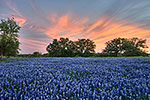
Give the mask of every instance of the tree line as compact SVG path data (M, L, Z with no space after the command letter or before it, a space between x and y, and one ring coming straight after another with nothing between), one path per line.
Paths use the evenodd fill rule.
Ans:
M106 46L102 53L103 53L110 56L117 56L115 57L120 56L147 56L147 54L145 50L145 48L149 48L148 47L146 44L146 39L130 38L122 38L118 37L120 38L116 38L105 43L106 45Z
M52 43L50 43L47 47L48 55L54 57L72 57L79 56L83 57L98 56L111 56L115 57L120 56L147 56L146 50L144 49L149 47L146 45L146 41L145 39L131 38L122 38L118 37L120 38L116 38L105 43L106 45L107 46L103 49L102 53L95 53L95 49L96 45L95 44L92 40L88 39L78 39L78 41L72 41L67 38L60 38L60 40L54 39Z
M148 48L147 44L146 46L146 41L145 39L133 38L123 38L119 37L111 40L105 43L106 47L103 49L101 53L96 53L95 51L96 45L92 40L88 39L80 39L73 41L68 38L64 38L62 37L59 39L53 39L53 41L48 45L46 49L48 53L42 55L42 54L38 52L34 52L33 54L20 55L18 56L25 57L41 57L39 56L48 57L92 57L111 56L116 56L114 57L121 56L146 56L148 55L144 48ZM20 43L18 39L19 38L19 34L20 28L17 23L12 19L14 18L10 19L8 18L7 20L3 19L1 20L0 25L0 58L1 60L3 56L15 56L19 54L19 45Z
M86 57L91 56L94 52L95 54L95 50L94 50L96 46L92 40L88 39L79 39L76 41L69 40L69 38L60 38L59 40L55 39L54 38L53 42L48 45L46 49L48 51L48 55L54 57L52 56L57 57L73 57L77 56Z

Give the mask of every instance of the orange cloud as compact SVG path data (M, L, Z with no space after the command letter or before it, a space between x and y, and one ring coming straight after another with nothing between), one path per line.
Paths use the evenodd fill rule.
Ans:
M102 24L103 24L104 21L102 17L101 19L100 19L97 21L92 25L87 28L86 33L88 33L92 31L92 30L96 28ZM105 17L104 16L104 18L105 18Z
M128 37L126 38L133 37L142 37L140 36L144 37L144 36L149 34L150 32L150 30L146 29L144 29L137 26L139 25L123 25L126 23L122 23L122 24L118 22L118 23L116 22L114 23L112 23L100 30L96 29L98 30L95 30L87 35L88 38L92 38L93 39L97 42L103 41L104 40L108 40L118 37Z
M32 25L29 28L43 32L45 32L46 35L51 38L57 38L57 39L61 37L67 37L73 40L77 40L79 38L88 38L95 41L95 42L97 46L96 51L100 51L99 52L105 47L105 42L106 42L115 38L120 37L124 37L129 38L136 37L149 40L148 41L147 43L149 47L150 45L150 29L146 29L142 28L140 23L137 23L127 24L130 23L130 20L122 20L115 18L111 17L111 18L107 15L101 17L96 21L92 23L94 24L89 24L93 21L88 20L90 19L86 17L84 18L73 18L71 14L69 13L62 16L58 16L58 14L53 14L46 17L49 23L49 25L47 26L40 27Z
M18 22L20 27L22 27L27 20L27 18L26 18L20 13L16 7L16 6L13 2L12 4L12 0L6 0L6 3L9 8L13 11L13 15L12 13L13 16L12 16L16 22Z
M35 40L24 39L20 38L19 40L23 43L23 42L28 44L33 45L39 47L47 46L48 44L48 43Z
M28 19L26 19L22 17L20 17L14 16L13 19L14 17L14 21L18 22L20 27L22 27L27 20Z
M70 37L74 38L71 36L75 35L83 33L83 32L85 28L85 24L88 22L88 18L81 19L77 20L71 18L71 14L67 14L63 16L59 17L57 14L53 14L55 15L52 15L46 18L50 21L48 22L53 24L52 25L45 27L45 31L46 35L52 38L66 37Z

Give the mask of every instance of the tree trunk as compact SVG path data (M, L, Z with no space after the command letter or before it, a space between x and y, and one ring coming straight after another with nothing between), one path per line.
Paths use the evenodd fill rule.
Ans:
M119 52L120 51L116 51L115 53L115 57L117 57Z
M4 54L0 53L0 60L2 60L3 55Z

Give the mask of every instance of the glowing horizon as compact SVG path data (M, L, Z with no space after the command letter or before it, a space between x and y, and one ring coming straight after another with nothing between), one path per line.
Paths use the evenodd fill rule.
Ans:
M56 0L55 2L50 0L50 1L41 2L38 0L27 1L23 0L21 2L17 0L1 0L0 9L2 4L3 5L0 11L0 18L14 17L14 20L22 27L20 33L21 51L20 53L33 53L34 51L38 51L42 53L46 53L46 47L54 38L58 39L61 37L66 37L72 40L75 40L83 38L88 38L92 40L96 43L96 52L101 52L104 47L106 42L115 38L120 37L130 38L135 37L141 38L147 40L147 44L149 47L146 51L150 52L150 27L147 25L150 25L150 18L149 20L150 15L146 12L141 12L137 11L146 8L150 8L147 4L148 0L143 2L138 0L132 1L126 0L128 1L110 0L106 1L104 0L100 0L95 2L75 1L69 2L68 0L64 0L60 6L60 1ZM58 4L57 7L50 7L46 4L54 4ZM63 11L57 9L62 6L64 6ZM83 6L84 5L86 9L78 9ZM55 10L53 11L46 11L49 9L47 8ZM97 2L102 3L100 7ZM86 6L91 3L90 7ZM107 4L107 6L103 6L103 4ZM103 9L107 9L104 12ZM68 4L68 2L71 3L72 4ZM23 7L21 5L24 3ZM77 5L78 3L82 5ZM73 7L76 5L78 7ZM94 13L96 15L91 15ZM87 3L87 5L83 4ZM150 9L146 10L150 11Z

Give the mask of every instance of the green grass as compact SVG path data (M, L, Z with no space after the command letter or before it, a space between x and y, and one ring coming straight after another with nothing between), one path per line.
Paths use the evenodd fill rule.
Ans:
M149 60L150 58L150 57L146 57L144 58Z
M5 62L9 61L23 59L19 57L15 57L17 58L9 58L0 60L0 62Z

